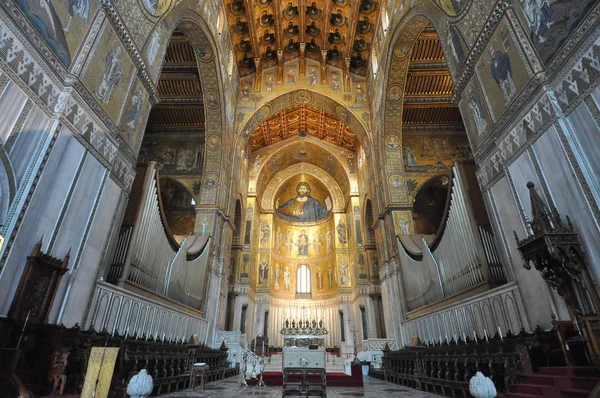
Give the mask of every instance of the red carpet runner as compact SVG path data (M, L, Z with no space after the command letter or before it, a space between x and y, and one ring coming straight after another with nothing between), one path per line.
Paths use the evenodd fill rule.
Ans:
M535 398L539 397L548 398L588 398L594 387L600 380L595 374L593 367L541 367L539 373L524 375L520 376L520 383L509 387L511 392L499 395L498 397L509 398Z

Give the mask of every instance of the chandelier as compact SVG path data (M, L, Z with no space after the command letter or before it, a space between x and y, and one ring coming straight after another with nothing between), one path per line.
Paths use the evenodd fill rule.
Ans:
M303 319L296 320L292 319L291 322L289 319L285 319L283 323L284 327L281 329L280 333L284 335L305 335L320 336L328 334L328 332L322 319L318 321L316 319L308 320L310 319L302 320Z

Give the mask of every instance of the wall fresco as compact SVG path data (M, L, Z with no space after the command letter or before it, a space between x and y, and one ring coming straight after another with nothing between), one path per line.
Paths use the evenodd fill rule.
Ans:
M502 20L492 36L485 50L486 57L482 57L476 65L477 73L483 86L484 94L495 118L500 117L506 108L518 95L530 79L530 70L529 65L525 64L515 43L514 37L505 20Z
M176 140L171 139L167 136L162 136L161 139L151 140L145 140L140 151L138 163L144 164L149 161L153 161L157 162L157 168L164 174L188 175L191 174L201 174L203 166L203 161L204 145L198 142L198 140L193 138Z
M147 116L150 110L150 104L148 100L148 94L139 80L137 78L127 101L121 122L119 134L135 154L137 152L142 140L145 126L147 120Z
M250 172L251 176L257 175L260 170L260 174L256 181L256 187L257 191L262 192L270 181L281 171L299 161L310 163L323 169L333 177L341 189L344 195L348 195L350 191L350 186L345 168L336 156L323 147L314 142L304 140L293 145L288 145L272 154L269 154L270 151L258 151L251 160L251 165ZM335 148L330 148L334 153L338 152L337 155L342 156L339 149Z
M478 81L474 76L466 87L466 99L462 99L459 105L462 115L471 115L463 119L467 131L469 135L471 146L475 152L491 130L493 125L489 111L480 89Z
M108 115L114 120L118 120L127 92L131 79L132 74L135 68L127 52L112 27L107 25L102 34L97 40L93 53L88 62L82 81Z
M529 37L542 62L546 65L548 65L558 50L589 12L596 2L592 0L519 0L514 2L520 5L515 8L523 26L527 28L529 33Z
M52 1L18 0L16 2L27 18L64 65L68 68L79 47L98 8L98 2L86 0Z

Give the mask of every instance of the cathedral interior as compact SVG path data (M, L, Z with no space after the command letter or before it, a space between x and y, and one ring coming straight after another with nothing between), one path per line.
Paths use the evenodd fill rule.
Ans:
M469 396L469 379L481 371L505 397L583 397L600 392L600 2L590 0L126 0L0 0L0 226L0 397L125 397L129 381L144 369L154 380L153 396L187 390L187 396L219 396L194 391L194 383L230 383L229 396L245 394L237 382L287 388L287 368L325 369L332 396L352 396L351 388L371 388L383 397L388 385L438 394ZM303 384L297 394L310 395Z

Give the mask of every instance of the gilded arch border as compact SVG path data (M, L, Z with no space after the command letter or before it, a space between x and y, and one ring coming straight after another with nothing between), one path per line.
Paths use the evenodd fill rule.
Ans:
M433 24L436 30L440 32L440 19L439 15L441 11L435 4L431 3L426 6L418 6L411 9L401 20L395 28L386 59L386 80L383 94L383 131L378 140L378 147L382 149L379 154L381 186L385 204L409 205L409 196L405 183L394 186L389 182L392 177L399 176L400 182L404 180L405 173L402 152L396 148L388 149L385 144L386 138L393 135L402 138L402 123L404 95L411 53L415 42L423 29L429 24Z
M253 183L248 191L254 193L261 181L265 181L264 173L266 173L265 167L269 164L271 160L276 158L280 154L287 151L291 147L298 145L299 141L295 140L289 140L289 142L281 142L273 145L278 147L271 152L268 156L261 160L259 168L250 172L250 179ZM347 158L340 156L340 154L330 150L327 145L335 146L332 144L321 145L322 141L317 138L308 136L301 141L319 146L321 150L336 159L343 171L343 175L348 188L346 193L350 194L354 183L356 186L356 173L351 175L347 162ZM312 164L318 167L316 156L302 161L308 164ZM276 173L271 176L271 178L275 178L278 174Z
M340 212L344 211L345 205L345 201L340 187L330 175L324 170L314 165L306 163L297 163L282 170L268 183L260 201L262 212L274 212L275 195L279 189L290 177L303 173L308 174L316 178L329 188L332 195L333 207L332 212Z
M225 158L224 153L230 141L230 137L227 133L228 129L225 120L225 110L224 103L230 99L225 97L225 91L219 63L224 61L219 49L204 17L184 3L182 5L167 12L164 17L156 24L153 30L158 29L169 33L165 35L169 40L176 27L180 29L186 36L195 53L205 104L206 104L210 95L212 106L204 106L207 144L205 150L203 176L211 175L211 185L203 184L200 191L198 204L224 206L224 200L228 189L227 176L223 174ZM156 57L160 62L164 61L168 45L162 45L160 53ZM215 137L216 145L207 145L210 137ZM214 97L217 102L212 101Z
M237 130L239 139L243 140L245 146L251 132L267 119L292 106L301 105L309 105L320 109L336 117L340 120L347 124L356 136L360 144L365 151L365 156L369 158L372 154L372 142L371 133L367 125L360 120L354 112L335 99L316 91L305 89L297 89L270 99L261 105L255 110L245 117L245 120L239 125Z

